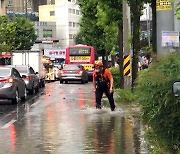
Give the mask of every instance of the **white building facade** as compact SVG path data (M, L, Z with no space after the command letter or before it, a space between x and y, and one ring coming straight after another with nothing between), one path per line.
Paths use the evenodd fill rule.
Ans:
M59 46L62 48L64 48L71 45L75 45L75 41L74 39L77 34L79 31L80 26L79 26L81 14L80 16L80 8L77 2L77 0L55 0L55 4L53 5L44 5L39 7L39 21L42 22L55 22L56 24L56 37L59 41Z
M0 15L5 15L6 11L5 8L5 0L0 0Z

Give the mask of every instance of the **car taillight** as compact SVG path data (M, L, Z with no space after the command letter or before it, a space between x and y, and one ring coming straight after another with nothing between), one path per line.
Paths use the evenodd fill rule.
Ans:
M60 70L60 74L63 74L65 72L62 70Z
M83 72L84 71L79 71L79 74L82 74Z
M14 79L12 78L8 78L7 81L9 83L13 83L14 81Z
M31 76L26 76L26 79L30 80L31 78Z
M12 78L8 78L4 79L1 79L0 82L9 83L13 83L14 81L14 79Z

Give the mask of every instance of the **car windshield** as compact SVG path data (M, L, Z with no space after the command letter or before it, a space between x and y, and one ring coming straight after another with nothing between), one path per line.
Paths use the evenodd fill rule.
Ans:
M10 76L10 68L0 68L0 77L3 77Z
M65 65L64 68L64 70L80 70L80 68L81 70L80 65Z
M28 71L26 67L19 67L19 66L15 68L21 73L27 73Z

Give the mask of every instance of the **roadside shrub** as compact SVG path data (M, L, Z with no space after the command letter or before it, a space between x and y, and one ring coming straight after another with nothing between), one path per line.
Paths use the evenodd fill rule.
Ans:
M159 58L157 62L155 62L147 69L140 71L138 76L136 88L135 89L138 93L138 97L137 102L141 105L142 109L142 117L145 124L149 126L150 130L154 134L153 139L154 145L155 145L164 149L170 153L177 153L180 148L180 98L174 98L172 91L172 86L173 82L180 79L180 54L174 53L168 56Z
M118 88L119 86L119 67L111 67L110 70L113 76L114 82L114 88Z
M135 102L138 96L135 92L132 92L131 89L116 89L116 93L118 94L117 99L118 102L122 103L126 103L130 104Z

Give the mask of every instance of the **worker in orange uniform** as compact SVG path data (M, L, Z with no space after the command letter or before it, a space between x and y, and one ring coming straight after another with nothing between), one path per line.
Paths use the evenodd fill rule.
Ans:
M113 77L111 73L108 68L103 68L103 63L101 61L97 61L95 64L95 69L93 73L93 83L95 91L96 99L96 107L97 109L101 109L101 101L103 93L105 93L109 101L111 109L111 111L114 111L115 109L115 107L113 95Z

